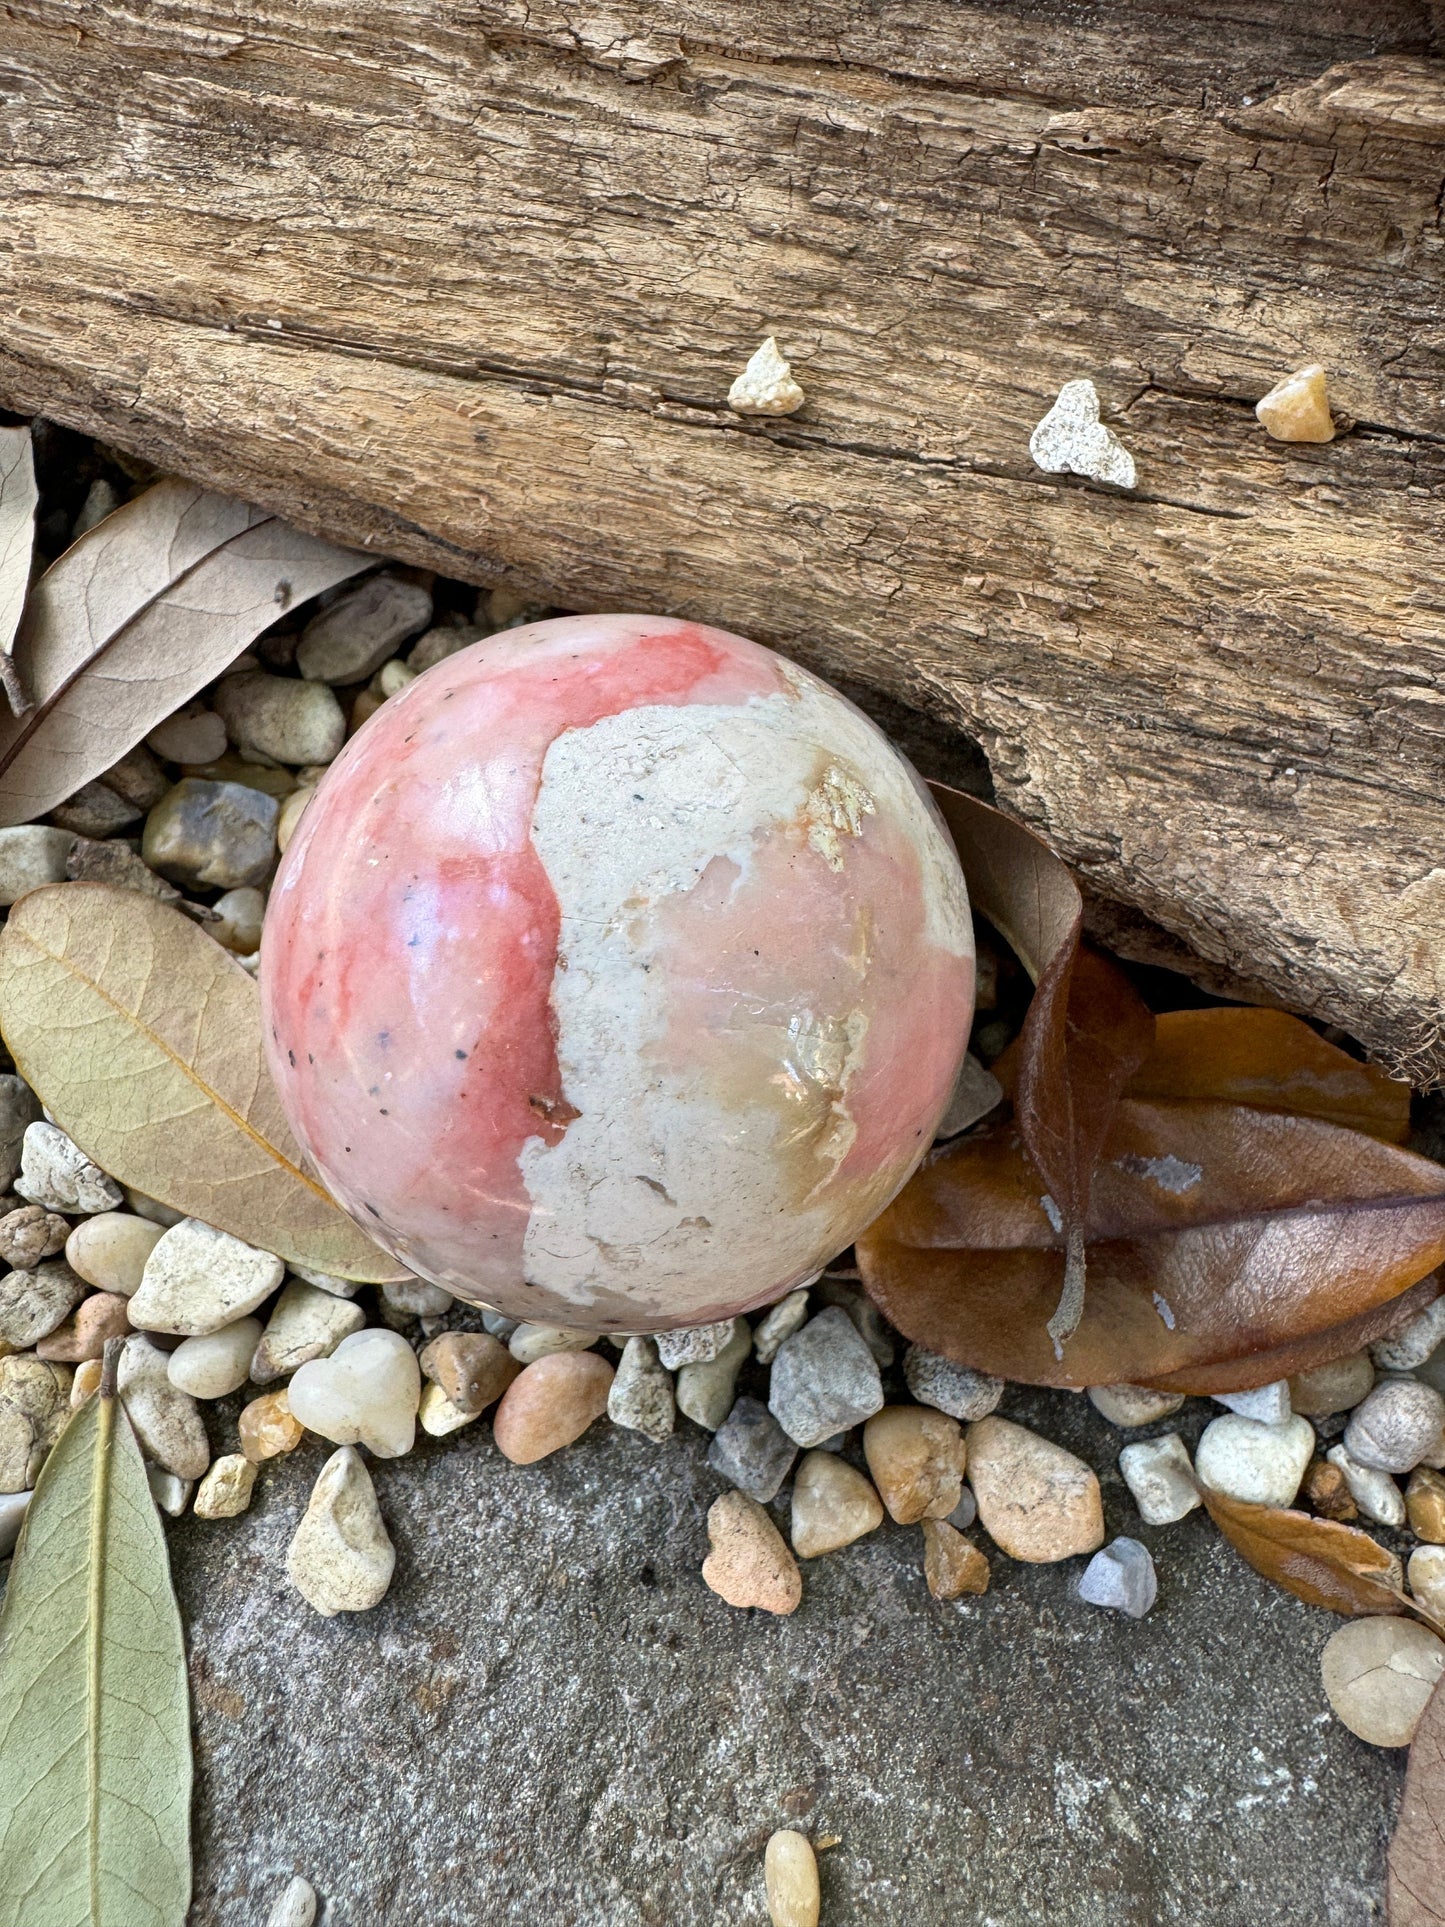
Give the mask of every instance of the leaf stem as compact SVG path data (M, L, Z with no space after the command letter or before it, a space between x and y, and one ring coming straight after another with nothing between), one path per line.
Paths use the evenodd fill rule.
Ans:
M126 1340L116 1337L107 1340L104 1346L99 1395L102 1401L113 1401L117 1395L119 1359Z
M1064 1281L1057 1307L1046 1328L1053 1343L1056 1360L1062 1360L1064 1345L1076 1332L1082 1317L1085 1299L1086 1267L1086 1250L1083 1229L1078 1226L1070 1226L1066 1240L1066 1265Z

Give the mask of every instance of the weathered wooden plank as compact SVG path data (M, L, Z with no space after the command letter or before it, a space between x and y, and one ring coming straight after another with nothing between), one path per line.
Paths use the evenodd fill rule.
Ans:
M663 606L730 624L944 717L984 743L1001 797L1053 835L1096 892L1139 910L1231 973L1344 1025L1425 1080L1445 1073L1440 1021L1444 927L1441 503L1445 479L1445 308L1441 285L1445 86L1423 7L1259 8L1241 25L1228 9L1062 8L815 4L785 18L759 0L617 9L490 0L473 7L272 0L246 7L39 0L13 8L0 49L0 394L281 510L307 526L465 576L534 586L564 606ZM1026 437L1063 379L1092 374L1141 470L1127 497L1038 473ZM1354 431L1323 449L1269 444L1251 402L1304 358L1324 359ZM727 384L765 330L792 352L809 404L785 423L743 423L725 409Z

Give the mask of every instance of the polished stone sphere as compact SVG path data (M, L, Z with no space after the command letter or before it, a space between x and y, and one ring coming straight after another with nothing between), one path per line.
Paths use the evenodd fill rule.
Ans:
M519 1317L610 1332L706 1323L773 1300L850 1244L898 1190L929 1146L965 1050L973 1002L973 938L963 878L949 837L917 776L870 721L820 679L752 641L676 619L616 615L557 619L503 632L445 659L387 702L331 765L284 856L268 910L260 967L271 1068L298 1140L340 1203L407 1267L456 1294Z

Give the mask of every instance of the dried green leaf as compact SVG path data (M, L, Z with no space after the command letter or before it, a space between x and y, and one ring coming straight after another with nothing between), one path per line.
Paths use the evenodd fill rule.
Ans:
M0 428L0 680L14 716L21 716L31 705L11 654L28 590L34 543L35 515L38 497L29 427Z
M1408 1610L1402 1596L1403 1577L1399 1560L1362 1530L1293 1510L1246 1502L1199 1485L1200 1494L1217 1528L1256 1571L1306 1602L1347 1616L1397 1614Z
M332 546L254 508L177 481L165 481L116 511L77 541L35 584L15 643L15 662L36 706L21 719L0 720L0 825L22 823L43 814L104 771L222 670L286 609L374 565L370 558Z
M1150 1053L1155 1028L1152 1015L1118 966L1082 945L1083 904L1078 888L1063 861L1033 832L976 799L936 784L932 792L955 841L973 906L997 926L1021 958L1037 986L1019 1042L1014 1105L1020 1131L1061 1223L1066 1262L1060 1274L1058 1302L1046 1324L1057 1353L1077 1328L1082 1313L1085 1276L1085 1232L1095 1168L1123 1089Z
M1372 1064L1360 1062L1330 1043L1299 1018L1271 1008L1219 1007L1172 1012L1157 1017L1153 1050L1129 1084L1128 1096L1217 1101L1313 1117L1395 1143L1404 1143L1410 1132L1410 1087Z
M1415 1732L1387 1868L1387 1904L1390 1927L1445 1927L1445 1693L1438 1684Z
M117 1398L90 1399L69 1423L43 1468L14 1560L0 1628L0 1927L183 1927L191 1889L189 1814L192 1769L185 1651L166 1547L138 1445Z
M1125 1099L1118 1108L1095 1175L1087 1227L1090 1288L1081 1324L1060 1361L1044 1327L1065 1273L1064 1233L1016 1124L1004 1119L936 1153L856 1245L860 1273L885 1314L909 1338L966 1364L1017 1381L1074 1386L1129 1382L1200 1393L1264 1383L1339 1354L1391 1327L1406 1310L1400 1297L1419 1281L1422 1301L1438 1294L1438 1281L1426 1278L1445 1258L1445 1169L1400 1147L1312 1119L1229 1105Z
M337 1205L303 1166L265 1065L259 992L253 980L225 950L179 912L140 893L100 883L66 883L34 891L14 906L0 939L0 1029L21 1073L62 1128L107 1172L129 1186L292 1262L364 1282L383 1282L408 1276Z

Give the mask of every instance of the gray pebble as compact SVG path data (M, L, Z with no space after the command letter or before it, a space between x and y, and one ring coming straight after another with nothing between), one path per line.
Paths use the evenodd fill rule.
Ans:
M657 1346L650 1337L638 1335L629 1338L615 1372L608 1396L607 1411L614 1424L640 1432L655 1442L660 1442L674 1432L676 1404L671 1374L660 1364Z
M1141 1618L1151 1610L1157 1598L1157 1579L1151 1555L1145 1546L1135 1539L1120 1536L1094 1555L1078 1583L1078 1595L1087 1603L1122 1611L1132 1617Z
M51 821L58 827L81 837L100 839L112 837L139 821L144 812L100 781L91 781L50 812Z
M302 677L312 683L344 685L364 681L397 653L400 644L429 626L434 608L430 593L418 584L380 572L346 590L308 621L296 651L296 663Z
M257 671L228 676L217 688L213 701L235 746L243 756L259 756L291 767L330 763L345 741L346 721L338 699L324 683L274 676Z
M764 1405L757 1400L746 1396L737 1401L727 1419L715 1433L706 1462L733 1486L763 1505L776 1496L797 1456L797 1448Z
M1409 1472L1438 1447L1445 1422L1445 1399L1432 1387L1412 1379L1386 1380L1375 1387L1353 1413L1343 1437L1347 1453L1361 1465L1392 1473Z
M732 1408L738 1375L752 1348L752 1334L746 1320L740 1317L733 1321L733 1336L714 1360L689 1363L679 1369L676 1387L677 1406L684 1414L705 1429L715 1431Z
M996 1077L971 1052L966 1055L947 1106L936 1133L937 1138L944 1139L959 1135L993 1111L1002 1101L1003 1089Z
M1426 1362L1445 1339L1445 1294L1395 1332L1372 1345L1370 1351L1374 1364L1383 1371L1411 1371Z
M846 1313L881 1368L888 1369L894 1361L895 1347L891 1329L860 1284L850 1279L825 1274L814 1286L815 1301L822 1307L838 1307Z
M75 839L73 832L56 827L31 824L0 829L0 905L11 905L32 889L66 880L66 862Z
M276 827L280 808L275 798L240 784L185 777L149 812L141 849L145 863L175 883L191 889L228 889L262 882L276 857Z
M484 1307L481 1311L481 1322L484 1330L505 1344L517 1329L520 1321L513 1319L502 1313Z
M1112 1424L1121 1428L1129 1428L1156 1421L1177 1411L1184 1403L1184 1394L1162 1392L1126 1383L1088 1388L1087 1396L1097 1411Z
M38 1265L36 1269L14 1270L0 1280L0 1337L17 1351L28 1351L56 1329L86 1294L88 1287L61 1258Z
M877 1361L844 1309L834 1306L819 1313L781 1346L773 1363L769 1401L772 1413L789 1437L805 1449L818 1446L835 1433L861 1423L883 1407L884 1400Z
M26 1129L41 1118L40 1101L22 1078L14 1074L0 1074L0 1190L8 1191L21 1169L21 1152Z
M710 1362L718 1357L734 1338L734 1320L728 1319L711 1324L659 1333L654 1336L661 1362L668 1370L676 1370L685 1364Z
M985 1417L996 1409L1005 1388L1005 1381L990 1374L973 1370L915 1344L906 1350L903 1369L906 1382L915 1399L962 1421L974 1421Z
M966 1530L975 1523L977 1516L977 1505L975 1497L971 1489L964 1485L959 1502L948 1516L948 1522L959 1530Z
M152 871L125 841L101 841L82 836L77 838L67 861L66 871L68 879L76 881L96 881L139 892L162 902L175 904L181 902L181 892ZM215 934L215 926L210 924L209 929Z
M793 1290L769 1309L754 1331L753 1344L756 1355L761 1363L770 1364L783 1342L802 1326L808 1316L809 1288L805 1286Z

